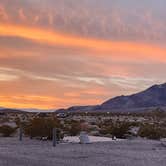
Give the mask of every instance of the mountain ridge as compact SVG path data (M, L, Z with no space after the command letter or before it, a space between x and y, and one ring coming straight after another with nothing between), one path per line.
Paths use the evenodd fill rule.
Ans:
M110 99L105 102L101 104L101 108L106 109L113 109L126 108L124 109L131 108L142 108L155 107L166 106L166 83L158 85L154 85L147 89L143 91L139 92L138 93L126 96L120 96Z
M104 102L100 105L88 106L76 106L70 107L67 109L62 110L64 111L75 112L79 111L80 112L92 112L90 111L102 112L106 111L110 112L114 112L118 111L122 112L133 111L138 111L147 110L156 107L165 107L166 109L166 83L158 85L156 84L140 92L134 94L128 95L123 95L112 98Z

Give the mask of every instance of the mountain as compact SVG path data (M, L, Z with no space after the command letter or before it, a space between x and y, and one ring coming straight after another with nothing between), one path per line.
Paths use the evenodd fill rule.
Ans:
M93 105L89 106L73 106L66 109L60 109L56 110L56 113L60 113L71 112L69 113L74 112L72 113L77 112L90 112L95 111L99 109L99 106L97 105L91 106Z
M6 109L4 107L0 107L0 110Z
M31 113L29 112L40 113L40 112L43 113L50 113L56 111L52 109L37 109L33 108L29 108L27 109L20 109L23 111L27 112Z
M166 82L165 84L157 85L155 85L143 91L132 95L124 96L119 96L108 100L100 105L90 106L74 106L67 109L63 109L63 111L76 112L103 112L107 111L114 112L123 112L144 111L152 108L161 107L165 109L166 111Z
M18 109L4 108L0 108L0 113L24 113L26 112Z
M165 107L166 105L166 82L165 84L157 85L155 85L142 92L127 96L119 96L114 98L107 101L100 105L101 109L123 109L140 108L158 107Z
M30 112L35 113L41 113L39 112L44 113L50 113L56 111L52 109L47 110L43 109L32 109L34 108L30 109L31 108L27 109L20 109L8 108L0 107L0 113L32 113Z

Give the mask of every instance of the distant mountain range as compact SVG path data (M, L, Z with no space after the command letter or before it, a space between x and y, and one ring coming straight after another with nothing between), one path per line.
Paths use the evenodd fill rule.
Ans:
M0 108L0 113L23 113L26 112L18 109L6 108L5 108Z
M81 106L71 107L63 111L72 111L76 112L77 111L81 112L96 111L108 111L113 112L118 111L123 112L138 111L142 111L157 107L162 107L163 109L166 108L166 82L165 84L157 85L155 85L149 88L144 91L132 95L124 96L119 96L111 99L105 102L100 105L90 106Z
M18 109L6 108L0 107L0 113L40 113L38 112L44 113L48 113L55 112L55 110L50 110L36 109Z
M149 88L144 91L131 95L125 96L119 96L108 100L100 105L88 106L75 106L65 109L60 109L55 111L58 112L132 112L145 111L159 107L163 109L164 110L166 110L166 82L165 84L155 85ZM22 109L18 110L14 109L9 109L0 107L0 112L4 111L7 112L17 112L21 111L26 112L53 112L53 110L47 110L49 111L44 110L32 109Z

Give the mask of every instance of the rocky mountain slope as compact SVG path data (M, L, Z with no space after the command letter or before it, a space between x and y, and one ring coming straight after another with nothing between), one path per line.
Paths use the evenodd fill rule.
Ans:
M122 96L116 97L105 102L101 105L101 109L120 109L135 108L139 108L156 107L162 107L166 106L166 84L161 84L163 85L155 85L151 87L146 90L139 93L127 96Z
M92 106L74 106L67 109L63 109L63 111L75 112L80 111L78 112L99 111L118 111L122 112L131 111L139 111L146 110L149 108L161 107L165 107L166 109L166 82L165 84L157 85L155 85L149 88L144 91L131 95L125 96L119 96L108 100L100 105Z

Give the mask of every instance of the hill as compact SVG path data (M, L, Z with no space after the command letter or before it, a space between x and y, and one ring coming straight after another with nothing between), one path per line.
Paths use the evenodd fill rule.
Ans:
M166 84L163 84L159 85L155 85L149 88L142 92L127 96L119 96L114 98L107 101L102 104L101 105L101 109L120 109L137 108L141 108L158 107L165 107L166 105Z
M158 107L162 107L164 111L166 107L166 82L165 84L155 85L141 92L134 94L126 96L124 96L124 95L113 98L106 101L100 105L90 106L74 106L67 109L63 109L63 111L76 112L103 112L107 111L114 112L133 112L144 111L150 109L152 109Z

